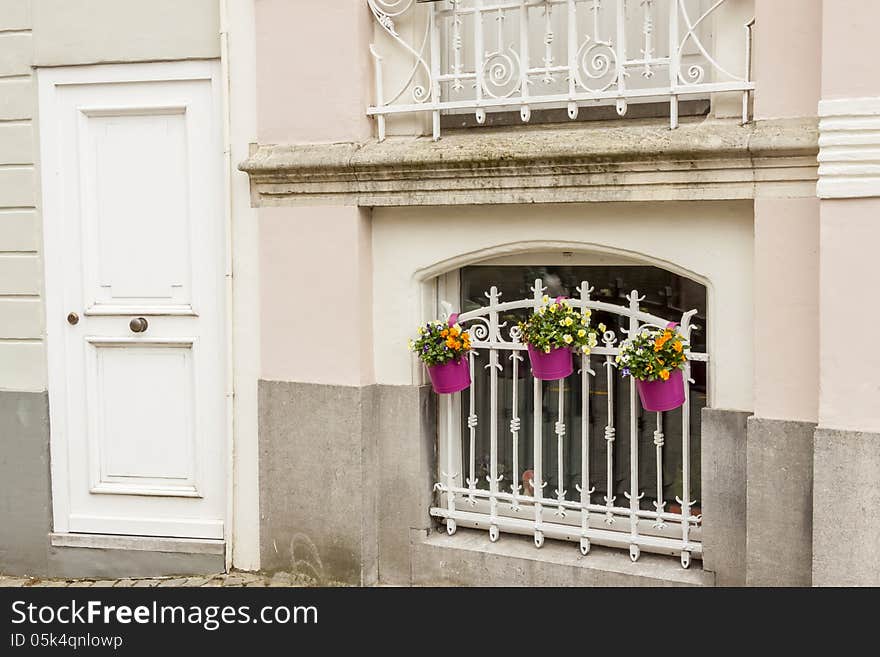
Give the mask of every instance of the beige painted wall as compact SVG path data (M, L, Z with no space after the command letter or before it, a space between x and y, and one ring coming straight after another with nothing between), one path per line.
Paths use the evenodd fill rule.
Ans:
M42 241L39 208L39 172L36 119L37 111L33 67L96 63L219 57L219 3L215 0L153 0L147 3L136 0L0 0L0 390L44 390L46 386L42 263L40 255Z
M562 243L556 249L592 252L608 252L649 261L703 281L709 288L710 397L714 407L752 410L753 348L752 284L753 261L752 206L747 202L694 203L628 203L379 209L373 210L373 248L374 340L376 379L381 384L403 385L418 382L423 372L405 346L418 324L425 320L422 278L490 257L523 250L546 251L546 242Z
M352 207L261 208L260 220L261 379L358 386L374 382L372 344L372 309L370 219L368 210Z
M217 0L151 0L147 2L140 0L32 0L34 29L34 61L37 66L51 66L77 64L219 57L219 4Z
M42 282L42 263L40 257L41 233L36 201L38 193L35 159L36 146L33 122L35 115L35 89L31 70L32 52L31 9L29 0L4 0L0 5L0 390L44 390L46 383L45 351L43 342L44 320L41 298Z
M820 86L822 47L822 0L755 0L755 38L753 56L753 70L756 83L754 115L762 119L807 116L816 116ZM837 0L825 4L835 5Z
M363 140L371 136L373 127L365 112L371 96L372 72L368 55L371 38L371 15L364 0L335 0L328 2L277 0L257 0L256 5L258 116L258 137L260 143L319 143Z

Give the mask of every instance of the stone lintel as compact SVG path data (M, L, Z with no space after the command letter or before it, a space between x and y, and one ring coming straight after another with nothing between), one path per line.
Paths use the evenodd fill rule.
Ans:
M757 121L743 126L732 120L690 120L673 130L659 121L600 122L539 128L469 129L449 133L436 143L428 137L392 137L383 142L259 145L239 168L250 175L253 206L336 204L383 206L675 200L727 200L774 196L779 197L814 196L817 176L818 131L816 118Z

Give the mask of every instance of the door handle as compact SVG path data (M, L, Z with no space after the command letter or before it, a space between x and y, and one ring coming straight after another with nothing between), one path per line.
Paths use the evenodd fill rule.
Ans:
M79 321L79 315L75 312L70 312L67 316L67 322L71 325L76 325Z
M141 333L146 331L148 327L148 321L143 317L138 317L132 319L129 324L130 330L135 333Z

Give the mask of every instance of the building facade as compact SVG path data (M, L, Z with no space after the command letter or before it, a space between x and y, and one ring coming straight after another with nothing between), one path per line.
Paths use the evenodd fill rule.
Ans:
M868 0L437 0L114 2L2 0L0 18L0 572L66 576L171 574L243 569L290 569L353 584L556 585L867 585L880 583L877 479L880 474L880 394L870 328L879 312L871 302L873 252L880 243L877 121L880 98L870 32L880 9ZM559 385L533 381L512 325L546 293L578 299L609 325L599 348ZM690 334L689 394L683 411L649 415L610 362L629 329L660 320L677 322ZM477 338L469 391L437 396L406 344L418 325L454 312Z

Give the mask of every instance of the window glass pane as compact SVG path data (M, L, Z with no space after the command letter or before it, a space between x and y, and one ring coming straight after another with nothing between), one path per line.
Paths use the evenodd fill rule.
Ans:
M651 266L612 266L472 266L461 269L461 307L462 313L488 304L485 294L493 284L502 292L501 302L531 297L534 279L541 278L550 296L576 297L579 283L586 280L593 289L592 299L627 306L626 294L635 289L646 298L640 304L645 311L676 321L686 310L697 309L693 322L700 328L692 332L692 351L706 351L706 287L673 273ZM513 370L509 352L501 352L498 382L498 437L500 490L508 492L514 479L522 486L523 478L533 468L534 410L533 383L527 354L523 351L517 379L518 416L521 420L515 473L510 424L512 417ZM590 502L603 505L608 486L605 432L609 386L603 355L589 357L590 377L586 415L589 439L589 483L594 489ZM581 482L582 377L577 373L580 358L576 356L576 372L564 380L564 424L562 489L569 500L580 499L575 486ZM616 433L613 452L611 489L617 506L629 506L622 493L630 488L630 381L613 368L611 377ZM488 489L490 405L488 354L485 350L475 359L474 410L479 420L475 432L475 463L478 488ZM555 498L560 484L557 474L557 441L554 429L558 413L559 381L542 382L542 455L546 497ZM682 493L681 409L664 413L663 494L668 512ZM636 399L639 454L639 490L644 493L640 508L653 510L656 496L655 413L644 412ZM700 409L706 405L706 364L692 361L691 414L690 460L691 498L700 503ZM468 392L461 395L463 473L469 476L469 430L466 419L471 411ZM595 311L592 323L604 322L622 341L625 318ZM530 311L518 310L501 314L502 334L507 339L509 330Z

